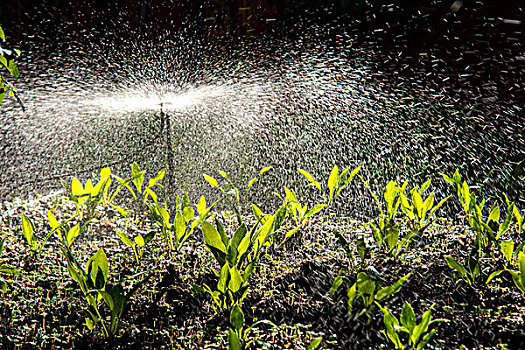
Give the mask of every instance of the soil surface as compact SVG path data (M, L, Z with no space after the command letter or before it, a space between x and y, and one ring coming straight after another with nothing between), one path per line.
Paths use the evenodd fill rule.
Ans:
M412 273L399 292L382 302L396 317L400 316L403 303L408 302L413 306L418 323L423 313L433 304L432 318L449 320L430 325L436 332L428 348L457 349L491 348L496 349L523 349L525 345L524 322L525 300L506 273L502 274L488 286L482 283L473 287L460 278L446 265L445 256L451 255L462 261L473 240L473 233L461 225L453 225L446 221L438 221L427 230L424 236L396 259L378 248L371 248L364 261L360 260L352 243L353 260L340 247L333 233L338 230L349 241L363 237L371 247L371 235L368 225L344 218L326 217L311 220L307 226L281 247L271 246L252 277L248 294L242 305L247 325L259 320L266 320L250 333L251 349L289 349L305 348L314 338L323 337L320 348L331 349L391 348L384 335L383 315L379 309L373 307L360 316L355 316L363 307L357 302L349 315L347 308L348 297L343 285L331 298L328 293L337 274L345 275L352 284L358 271L364 271L382 286L390 285L406 274ZM58 246L56 237L52 237L36 257L31 254L20 231L20 217L23 212L32 219L38 236L43 237L50 229L47 223L47 210L53 210L60 222L74 213L74 205L61 195L38 198L33 201L2 202L2 234L6 239L0 263L19 269L20 276L2 276L7 283L7 292L0 294L0 348L91 348L112 349L141 348L218 349L227 347L228 317L213 310L211 296L203 288L204 284L214 287L217 279L212 270L219 268L203 244L201 231L197 230L180 252L169 254L156 226L144 214L125 219L115 212L100 208L96 215L97 220L86 234L77 238L73 246L74 253L82 262L102 247L109 258L110 276L108 284L145 270L153 276L133 297L124 311L117 336L108 340L86 328L84 311L86 303L76 283L67 273L65 260ZM139 265L135 262L133 251L119 239L115 230L121 230L130 235L157 232L154 240L149 243ZM225 225L226 232L231 235L236 226L236 220L231 214L215 214ZM486 262L486 267L491 270L504 266L503 258ZM124 286L128 288L142 277L136 277ZM276 236L277 243L283 236Z

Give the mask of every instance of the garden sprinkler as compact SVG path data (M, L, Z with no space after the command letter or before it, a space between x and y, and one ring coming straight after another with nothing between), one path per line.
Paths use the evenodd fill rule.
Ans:
M166 127L166 158L168 165L167 188L168 192L172 187L172 179L174 174L173 163L172 145L171 140L171 135L170 116L163 111L164 102L161 102L160 105L161 129L161 135L163 130L164 126ZM168 104L170 103L165 103Z

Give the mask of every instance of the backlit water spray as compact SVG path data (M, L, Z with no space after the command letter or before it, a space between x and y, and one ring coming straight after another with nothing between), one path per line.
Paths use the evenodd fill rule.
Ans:
M223 169L241 184L265 166L272 166L273 170L252 193L255 200L275 204L273 191L282 191L283 184L295 188L305 198L315 199L316 192L307 188L296 168L308 169L319 180L326 180L330 169L336 164L342 167L363 165L362 174L377 190L391 180L411 180L411 186L431 177L439 190L447 187L440 180L439 172L451 172L457 167L488 187L498 183L512 184L510 192L515 196L524 186L511 177L516 165L508 160L525 148L523 139L514 137L516 130L495 130L473 114L469 108L429 103L423 96L410 96L378 83L366 62L366 53L355 50L349 37L343 36L329 44L312 37L290 43L274 43L272 51L262 44L253 46L249 51L212 59L212 55L192 54L169 40L116 54L106 48L97 48L95 54L79 50L61 53L51 59L43 60L29 51L20 65L22 77L18 87L27 109L25 114L11 100L1 105L2 155L0 160L2 195L8 197L60 187L58 178L76 176L84 180L109 163L116 174L128 175L130 164L135 161L151 174L169 165L173 192L188 191L190 196L210 192L201 173L215 174ZM371 201L362 184L356 180L342 199L338 209L354 215L362 213ZM203 49L196 45L194 51Z

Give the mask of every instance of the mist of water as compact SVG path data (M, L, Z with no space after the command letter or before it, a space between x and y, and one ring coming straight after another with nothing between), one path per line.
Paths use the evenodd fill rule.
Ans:
M175 191L188 191L192 194L209 193L201 173L215 174L222 169L242 183L261 168L270 164L274 169L252 194L255 200L272 203L272 191L281 191L283 185L295 188L307 199L314 200L316 193L304 189L305 184L295 168L310 170L319 180L326 178L333 165L356 167L363 164L362 175L377 189L391 179L399 181L409 178L413 185L431 176L442 194L447 188L439 178L439 172L449 172L458 167L481 181L512 183L511 191L517 200L524 185L511 177L515 166L512 160L524 154L524 139L509 125L507 130L497 130L471 114L468 108L427 103L424 96L408 97L376 81L366 62L366 54L352 47L351 37L342 36L335 42L327 43L315 37L306 37L299 41L274 43L271 50L263 43L232 55L214 56L202 53L201 45L180 47L175 41L166 40L158 44L131 45L124 50L109 46L60 52L54 57L44 59L29 51L20 66L23 75L17 86L28 111L24 114L12 100L1 105L2 155L0 159L2 195L7 197L27 192L46 191L59 185L58 177L76 176L86 178L108 162L117 173L125 174L134 160L151 173L162 169L166 163L166 144L159 115L161 108L170 116L172 123ZM340 210L359 215L370 205L370 197L358 181L341 200Z

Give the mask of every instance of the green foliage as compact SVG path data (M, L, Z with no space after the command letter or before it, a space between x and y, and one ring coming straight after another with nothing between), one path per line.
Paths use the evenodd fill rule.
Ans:
M511 275L514 282L516 286L524 296L525 294L525 253L521 251L520 251L518 255L518 271L508 270L508 271Z
M381 282L372 278L365 272L359 272L355 283L351 284L350 280L345 276L340 276L336 277L330 290L330 297L332 297L339 287L344 283L347 287L348 305L348 316L353 317L354 321L364 314L366 314L369 318L373 316L373 312L377 303L382 301L391 296L399 291L406 280L410 277L410 273L406 275L390 286L383 287ZM355 307L360 305L360 309L354 312Z
M370 224L373 238L377 244L387 250L392 256L397 257L401 250L407 248L411 242L416 236L417 231L412 231L400 240L401 227L401 223L395 220L402 201L401 195L403 195L408 182L406 180L400 188L395 181L390 181L383 192L383 196L385 204L386 211L383 210L383 206L380 201L377 195L373 193L368 183L361 177L362 180L377 204L379 211L379 216L371 221Z
M147 204L154 220L161 229L161 234L167 246L170 253L175 250L178 251L185 243L199 224L209 217L211 209L219 202L217 201L208 207L204 196L201 196L197 205L197 209L198 217L195 217L195 210L189 204L189 200L186 194L181 199L177 198L176 205L176 211L173 217L165 201L162 206L157 202L157 198L153 197L155 201L155 205Z
M444 180L455 188L456 192L464 211L466 220L471 228L476 234L476 238L471 248L465 265L461 265L456 259L450 256L446 256L447 264L454 270L459 273L460 277L470 284L474 286L478 284L482 281L489 283L497 276L503 272L503 270L496 270L489 273L490 267L482 267L481 262L485 260L494 258L495 250L491 249L509 229L511 226L517 210L514 203L510 203L506 197L507 208L505 217L500 222L501 216L500 206L496 200L484 220L483 213L485 205L485 200L478 202L476 195L470 188L466 181L463 181L457 169L452 177L442 174ZM504 241L500 241L499 250L505 259L510 262L514 248L514 242Z
M16 60L19 56L21 52L16 49L9 50L2 47L2 43L6 41L5 33L0 25L0 67L4 67L7 71L14 79L15 83L19 77L19 71L16 62ZM25 110L24 106L21 101L16 92L16 89L12 83L0 72L0 103L2 103L5 97L6 93L11 97L15 97L21 107Z
M7 265L3 264L1 265L0 266L0 275L18 275L20 274L18 270ZM0 291L5 293L7 290L7 283L2 279L4 278L0 277ZM1 257L2 253L5 241L5 237L4 236L0 242L0 255Z
M439 209L450 196L441 200L438 204L434 205L435 201L434 190L425 198L423 198L423 194L429 188L431 181L429 178L421 187L417 186L413 187L410 191L411 195L411 204L405 193L400 193L401 205L402 210L407 217L411 225L411 232L407 235L414 235L419 238L432 221L433 215L437 209Z
M83 227L79 223L69 229L68 222L76 218L75 216L67 220L62 224L59 225L57 220L52 212L48 210L48 220L52 230L48 233L46 235L43 239L39 240L35 233L35 227L31 219L23 213L22 216L22 234L26 240L30 252L33 257L39 254L45 244L54 233L57 232L61 242L63 242L69 246L73 243L74 239L79 235L79 233L84 231L89 223L88 221ZM67 231L65 231L66 235L62 236L61 233L64 225L68 227Z
M118 329L118 325L124 310L131 297L150 277L150 276L135 284L127 294L122 285L123 280L110 287L107 283L109 275L109 266L107 256L101 247L88 261L85 268L81 266L71 250L67 245L61 245L61 249L66 260L67 264L67 270L71 278L77 282L87 304L86 315L86 324L89 329L93 331L96 325L100 325L102 336L107 337L115 335ZM101 313L100 304L102 300L110 312L109 321Z
M423 349L427 344L435 333L435 329L428 332L430 324L437 322L449 321L445 319L440 319L432 320L431 312L434 305L431 306L429 310L425 311L419 324L416 323L416 318L412 306L405 301L400 319L397 319L386 307L382 307L378 302L377 304L383 313L384 317L384 323L386 328L383 332L392 343L395 349L405 349L404 344L407 344L409 349Z
M122 231L117 229L116 232L119 237L124 244L132 248L133 250L136 264L139 265L144 253L146 246L149 242L153 240L155 233L151 232L145 236L138 234L133 237L129 237L126 233Z
M219 171L219 173L224 180L223 185L219 185L218 181L214 178L208 175L204 174L203 175L205 179L213 188L217 188L221 191L223 200L229 200L232 206L233 210L236 214L239 225L242 223L241 213L244 207L241 203L241 192L238 188L224 171ZM248 182L245 189L244 188L243 198L247 196L251 188L260 178L263 174L271 170L271 167L265 167L259 171L259 174Z
M284 238L280 245L282 245L307 224L309 219L334 203L342 191L350 182L359 171L361 167L361 165L350 172L350 167L345 168L340 174L338 166L334 166L327 181L327 189L324 190L320 183L308 172L298 168L298 172L302 174L309 182L308 186L315 187L321 192L323 203L316 204L310 208L306 204L302 204L297 197L295 191L285 187L285 199L278 195L283 202L287 204L288 212L293 218L295 226L285 234Z
M516 212L515 205L507 200L507 214L500 224L501 211L498 203L494 202L486 219L483 218L483 211L485 204L484 198L479 204L475 194L471 191L469 186L466 181L461 182L461 177L457 169L452 177L442 174L445 181L455 187L459 199L465 213L465 216L470 226L476 233L476 243L480 248L491 247L501 236L507 232L512 222L513 216Z
M340 174L339 169L336 164L332 170L327 181L327 188L323 189L323 186L317 181L314 178L311 174L304 170L297 168L298 172L302 174L309 182L308 186L316 187L321 193L324 204L327 206L331 205L340 194L343 189L348 185L353 178L360 170L361 166L354 169L350 172L350 167L345 168Z
M246 223L241 223L237 228L230 239L226 233L220 221L216 219L216 227L205 221L201 224L205 244L216 260L220 267L220 273L214 272L219 278L216 289L212 290L209 286L205 285L213 299L215 304L219 309L230 310L236 304L240 305L248 291L248 282L256 266L271 238L281 225L287 208L283 205L274 215L258 216L257 212L258 221L248 230ZM256 210L254 205L254 213Z

